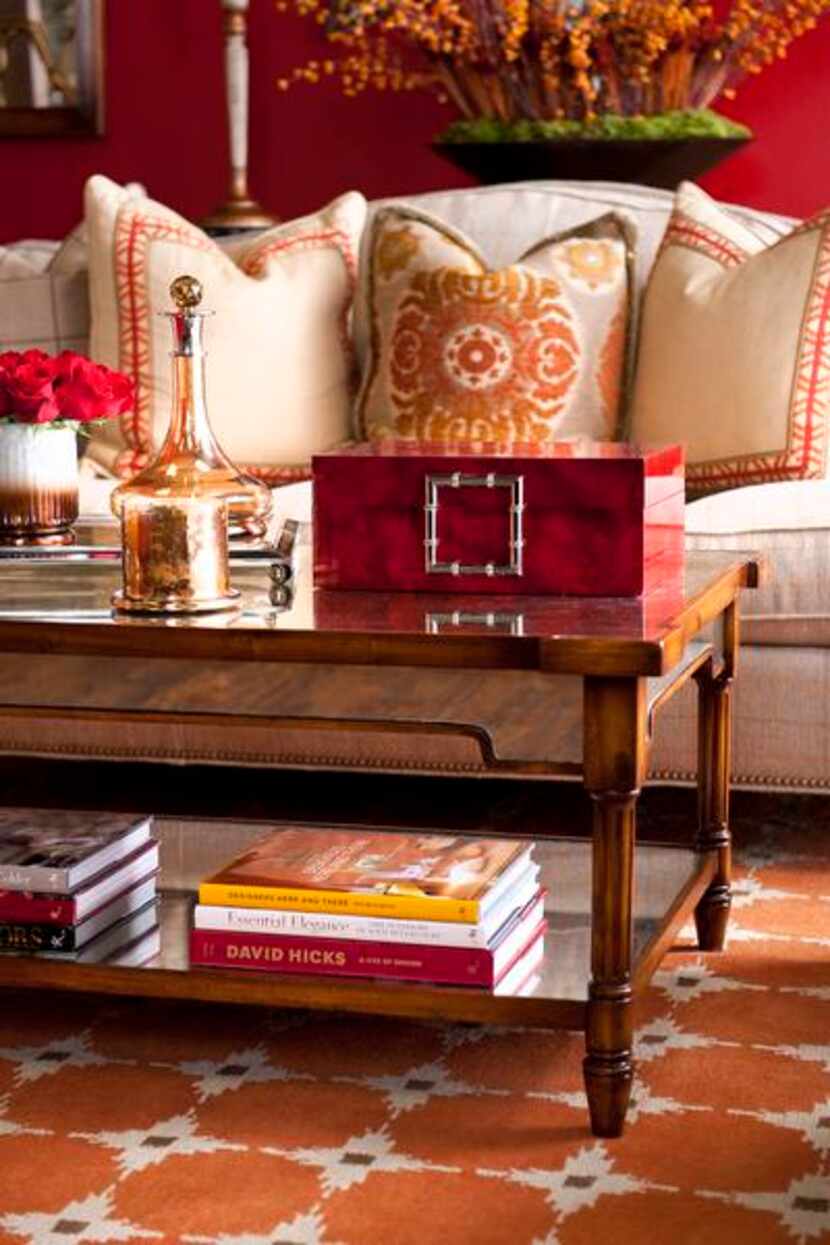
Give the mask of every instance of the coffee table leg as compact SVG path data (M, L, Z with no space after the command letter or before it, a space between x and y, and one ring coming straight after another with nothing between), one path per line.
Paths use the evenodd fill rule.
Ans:
M592 1130L599 1137L617 1137L622 1133L632 1082L632 890L637 796L643 779L646 749L645 687L643 680L586 678L584 697L584 782L593 802L592 943L584 1073Z
M705 951L723 950L731 902L731 837L729 827L729 791L731 752L731 692L737 646L737 610L733 604L724 616L725 649L723 670L715 674L710 662L696 674L699 695L698 794L698 831L696 844L699 851L717 851L717 863L715 875L694 911L699 947Z

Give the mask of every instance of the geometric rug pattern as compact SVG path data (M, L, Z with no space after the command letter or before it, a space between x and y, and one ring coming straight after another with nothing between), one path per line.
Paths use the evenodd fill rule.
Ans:
M687 932L664 962L637 1014L637 1078L625 1136L616 1142L594 1139L587 1128L581 1075L582 1035L101 998L13 993L0 998L0 1245L85 1245L90 1242L147 1242L156 1245L474 1245L586 1245L600 1241L796 1245L830 1242L830 800L741 795L735 798L736 882L728 948L722 955L700 955Z

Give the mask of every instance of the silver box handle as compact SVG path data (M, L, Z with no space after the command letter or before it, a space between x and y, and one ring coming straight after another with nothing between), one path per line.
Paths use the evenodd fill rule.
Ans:
M454 472L446 475L426 475L425 480L425 571L431 574L504 576L523 576L523 547L524 478L520 475L504 475L491 472L481 475ZM509 562L504 564L489 562L480 565L438 561L439 540L438 523L441 488L502 488L510 490L509 515L510 524L509 549Z
M519 613L491 611L479 612L458 610L450 612L430 612L425 615L425 630L430 634L441 634L445 628L461 628L467 626L473 626L490 630L503 631L512 636L524 636L524 615Z

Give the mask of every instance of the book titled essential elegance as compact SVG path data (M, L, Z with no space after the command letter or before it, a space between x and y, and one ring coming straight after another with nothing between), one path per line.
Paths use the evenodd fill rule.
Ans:
M98 872L133 853L150 838L152 818L125 814L8 808L0 810L0 889L68 895Z
M532 845L526 841L412 833L402 834L311 829L289 827L268 834L199 885L199 904L249 908L280 909L423 920L478 923L528 868Z

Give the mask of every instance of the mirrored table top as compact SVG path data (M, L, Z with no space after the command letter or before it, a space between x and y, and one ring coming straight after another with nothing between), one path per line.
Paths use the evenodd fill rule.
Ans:
M231 582L241 592L237 607L217 613L169 616L122 614L112 608L111 597L122 581L116 525L79 525L76 545L57 554L13 551L11 556L0 554L0 650L5 651L95 652L161 656L216 656L230 659L339 661L351 663L565 670L572 673L663 674L678 660L685 645L743 587L754 584L758 568L750 553L693 551L652 581L643 596L635 598L588 598L391 593L314 589L309 525L300 525L291 576L285 587L273 583L270 567L279 557L270 550L231 549Z

